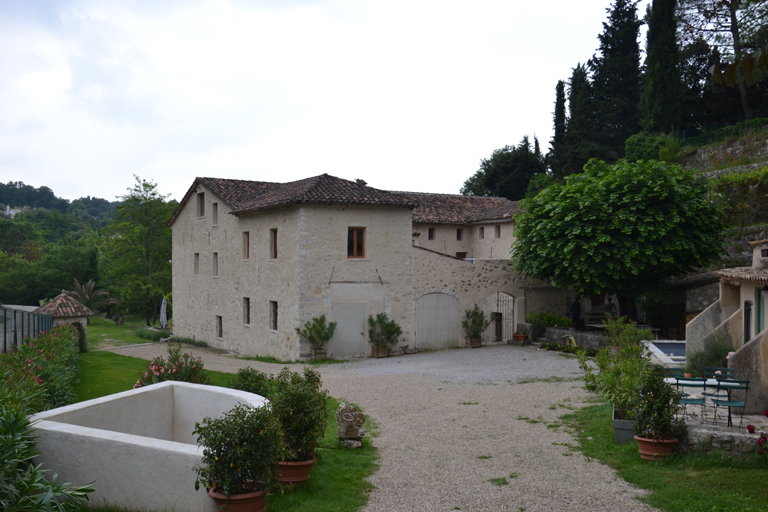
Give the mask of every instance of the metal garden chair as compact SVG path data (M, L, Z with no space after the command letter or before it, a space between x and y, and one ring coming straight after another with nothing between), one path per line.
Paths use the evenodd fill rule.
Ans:
M703 423L706 415L705 407L707 398L703 396L695 397L685 391L687 387L693 391L700 390L702 394L706 388L706 379L702 378L677 378L676 385L683 393L683 397L681 398L679 403L684 406L684 417L687 421L688 415L688 405L700 405L700 422Z
M713 425L717 419L717 409L720 407L728 407L727 427L732 427L732 419L731 408L740 408L741 412L739 428L742 428L744 411L746 404L746 399L749 388L750 380L734 380L724 380L718 382L718 391L724 391L728 395L726 399L713 398L711 399L715 407L715 416ZM733 391L744 391L744 395L743 400L737 400L733 399Z

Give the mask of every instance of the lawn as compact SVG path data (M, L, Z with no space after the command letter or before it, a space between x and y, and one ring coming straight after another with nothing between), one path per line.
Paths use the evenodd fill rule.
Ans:
M294 489L289 488L283 492L278 491L268 496L268 512L294 512L327 511L353 512L364 506L372 486L364 479L378 469L376 449L365 439L362 449L352 450L339 447L337 441L335 412L340 402L332 398L328 400L329 423L317 455L318 461L313 468L312 477L308 482ZM91 352L81 355L80 366L81 372L78 393L78 401L90 399L131 389L139 376L145 369L147 361L107 352ZM225 386L235 374L207 371L214 385ZM98 512L117 512L116 508L108 507L87 509ZM370 432L373 426L368 422L365 429ZM194 489L194 481L190 481L190 490Z
M136 334L137 328L123 325L119 326L112 321L107 319L102 319L95 316L91 318L91 322L87 327L87 334L88 346L90 350L98 349L113 346L120 346L151 342L151 340L141 338Z
M575 429L582 453L616 469L624 480L653 492L641 500L664 511L677 512L755 512L768 510L768 486L765 481L768 476L768 460L763 457L754 456L744 459L736 459L718 454L686 456L677 454L666 461L650 462L641 461L636 442L625 445L615 445L613 438L610 403L585 407L561 418Z

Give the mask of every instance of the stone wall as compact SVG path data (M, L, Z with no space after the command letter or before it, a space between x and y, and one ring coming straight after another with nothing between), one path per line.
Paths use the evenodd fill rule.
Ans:
M413 230L420 233L416 244L420 247L452 256L455 256L457 252L466 252L469 259L475 258L492 259L509 259L511 246L515 239L514 234L514 222L492 224L462 225L413 224ZM433 240L429 240L429 228L435 229L435 236ZM462 241L457 241L457 229L462 229ZM496 238L496 226L499 226L501 236ZM480 238L480 227L483 227L484 237Z
M610 339L599 334L582 331L576 331L568 329L563 329L551 327L547 327L545 335L546 341L561 344L565 344L564 336L574 336L577 344L580 348L602 349L610 344Z
M755 434L749 434L746 429L740 430L726 429L709 425L692 424L688 423L685 436L680 439L675 448L675 452L687 454L719 452L732 457L743 457L756 452L759 435Z
M719 299L720 289L719 283L717 282L686 290L686 313L699 312L703 311L708 307Z
M741 157L747 157L756 158L764 155L768 155L768 135L763 134L757 137L746 138L720 145L705 148L688 153L681 156L680 161L681 165L686 169L708 170L713 167L725 165L738 161Z
M768 408L768 330L764 330L749 342L741 346L728 360L728 367L735 369L736 380L750 380L750 388L746 396L746 403L745 414L763 414ZM734 392L737 396L733 399L743 399L743 392Z

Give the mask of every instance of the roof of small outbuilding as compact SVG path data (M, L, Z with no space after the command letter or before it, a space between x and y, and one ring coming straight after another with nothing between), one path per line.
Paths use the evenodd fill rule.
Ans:
M96 313L62 291L62 293L39 308L35 310L35 313L50 315L56 318L85 317L97 314Z
M768 285L768 270L761 270L750 267L739 267L735 268L719 270L715 272L722 281L736 286L742 283L749 283L763 285Z
M413 209L413 222L429 224L457 224L461 225L488 222L509 222L519 210L518 203L504 198L388 191L370 187L362 180L350 181L324 174L319 176L286 183L264 182L215 178L197 177L167 224L171 226L190 199L198 190L200 185L204 186L226 203L236 216L304 204L408 207Z

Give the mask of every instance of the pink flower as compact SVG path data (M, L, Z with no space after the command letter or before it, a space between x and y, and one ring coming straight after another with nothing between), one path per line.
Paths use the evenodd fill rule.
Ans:
M721 371L717 370L719 371L715 371L716 376L717 375L720 375L721 373Z
M726 357L726 359L730 359L731 357L734 353L732 350L731 353L730 351Z
M755 432L755 426L751 425L747 425L747 429L750 434L754 434Z

